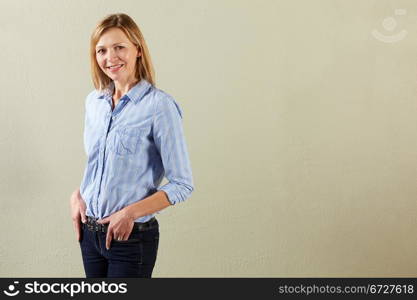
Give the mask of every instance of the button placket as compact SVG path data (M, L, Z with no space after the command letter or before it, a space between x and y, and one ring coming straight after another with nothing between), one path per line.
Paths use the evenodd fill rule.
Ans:
M103 177L104 172L104 168L105 156L108 134L110 130L112 122L112 117L111 119L112 114L111 109L110 110L107 114L105 127L106 129L103 139L102 148L101 146L102 151L100 151L99 156L100 179L98 184L96 202L97 213L99 213L99 205L98 201L100 193L101 185Z

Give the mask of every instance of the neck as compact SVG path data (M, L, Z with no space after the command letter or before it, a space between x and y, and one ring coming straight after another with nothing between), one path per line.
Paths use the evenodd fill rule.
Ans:
M125 94L135 85L139 82L139 80L135 78L129 80L124 82L118 81L114 81L114 92L113 97L117 99L121 98L124 94Z

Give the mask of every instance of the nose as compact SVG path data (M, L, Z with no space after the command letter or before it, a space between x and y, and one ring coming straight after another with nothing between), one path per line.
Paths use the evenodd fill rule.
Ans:
M113 62L116 57L117 59L117 55L115 50L113 49L109 49L106 54L106 60L111 62L112 60Z

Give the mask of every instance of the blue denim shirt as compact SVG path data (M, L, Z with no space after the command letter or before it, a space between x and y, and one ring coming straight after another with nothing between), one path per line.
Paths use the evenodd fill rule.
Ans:
M194 188L190 162L182 125L182 110L178 104L171 96L142 79L121 98L112 111L112 98L114 87L113 81L105 91L101 92L94 90L86 97L85 114L84 143L87 161L82 182L80 188L80 193L87 205L86 215L98 218L104 218L132 203L139 201L160 190L166 191L170 204L175 204L183 201L189 197ZM155 213L137 218L134 222L147 222ZM159 187L164 175L169 183Z

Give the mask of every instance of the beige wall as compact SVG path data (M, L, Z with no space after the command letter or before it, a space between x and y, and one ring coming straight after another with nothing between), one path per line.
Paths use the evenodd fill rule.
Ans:
M1 52L0 166L1 212L0 276L84 277L80 252L70 220L69 195L81 182L85 160L82 142L84 98L93 88L89 72L88 50L89 36L96 23L108 13L125 12L137 21L147 40L156 69L158 87L173 95L184 109L184 123L196 188L190 199L159 214L161 239L154 277L190 277L377 276L416 276L417 126L417 2L388 0L220 1L0 1L0 40ZM375 28L388 36L407 30L405 38L393 43L382 42L371 34ZM406 14L395 15L396 8L406 9Z

